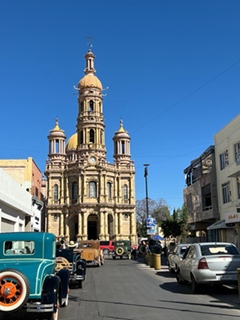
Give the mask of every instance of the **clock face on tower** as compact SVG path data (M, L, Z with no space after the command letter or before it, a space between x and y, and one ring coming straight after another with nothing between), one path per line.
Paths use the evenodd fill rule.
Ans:
M96 162L96 158L94 156L90 156L89 160L91 164L92 163L95 163Z

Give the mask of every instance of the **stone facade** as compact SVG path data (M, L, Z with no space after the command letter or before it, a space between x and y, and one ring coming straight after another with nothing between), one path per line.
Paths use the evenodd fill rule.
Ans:
M66 142L65 131L59 128L58 120L48 136L49 144L49 151L45 174L47 181L47 201L46 205L47 231L52 232L60 238L64 238L67 242L73 240L99 239L103 240L116 239L130 239L133 244L137 243L136 228L135 197L135 168L130 153L130 136L124 128L121 119L119 128L113 136L114 150L114 164L109 163L106 158L107 151L105 144L105 128L103 112L103 89L100 81L95 74L94 61L95 57L90 49L85 56L86 61L85 76L79 81L77 89L78 93L78 111L76 131Z

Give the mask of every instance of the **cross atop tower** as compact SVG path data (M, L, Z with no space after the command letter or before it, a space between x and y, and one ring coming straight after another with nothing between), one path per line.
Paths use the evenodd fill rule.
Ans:
M88 41L87 45L88 45L90 51L92 47L93 46L91 41L95 38L90 35L89 35L85 37Z

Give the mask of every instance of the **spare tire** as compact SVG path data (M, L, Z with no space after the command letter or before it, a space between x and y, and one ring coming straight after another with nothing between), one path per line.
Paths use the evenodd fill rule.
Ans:
M124 249L122 247L118 247L116 250L116 254L118 255L122 255L124 253Z
M29 296L30 290L30 286L29 282L27 278L24 274L17 270L13 269L4 269L0 271L0 312L10 312L19 310L27 301Z

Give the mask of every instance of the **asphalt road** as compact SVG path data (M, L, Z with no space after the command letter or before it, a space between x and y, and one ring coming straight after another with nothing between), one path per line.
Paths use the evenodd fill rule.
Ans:
M146 265L143 261L120 259L113 260L106 257L104 266L98 267L88 267L86 278L81 289L71 289L68 306L59 310L59 320L141 320L201 320L205 319L210 320L239 319L240 315L240 301L238 295L237 288L225 287L207 290L207 293L199 294L192 294L190 285L179 285L175 279L175 275L169 272L166 263L166 258L162 257L162 265L160 270L156 270ZM35 320L38 318L32 314L21 314L19 313L12 318L9 314L6 320Z

